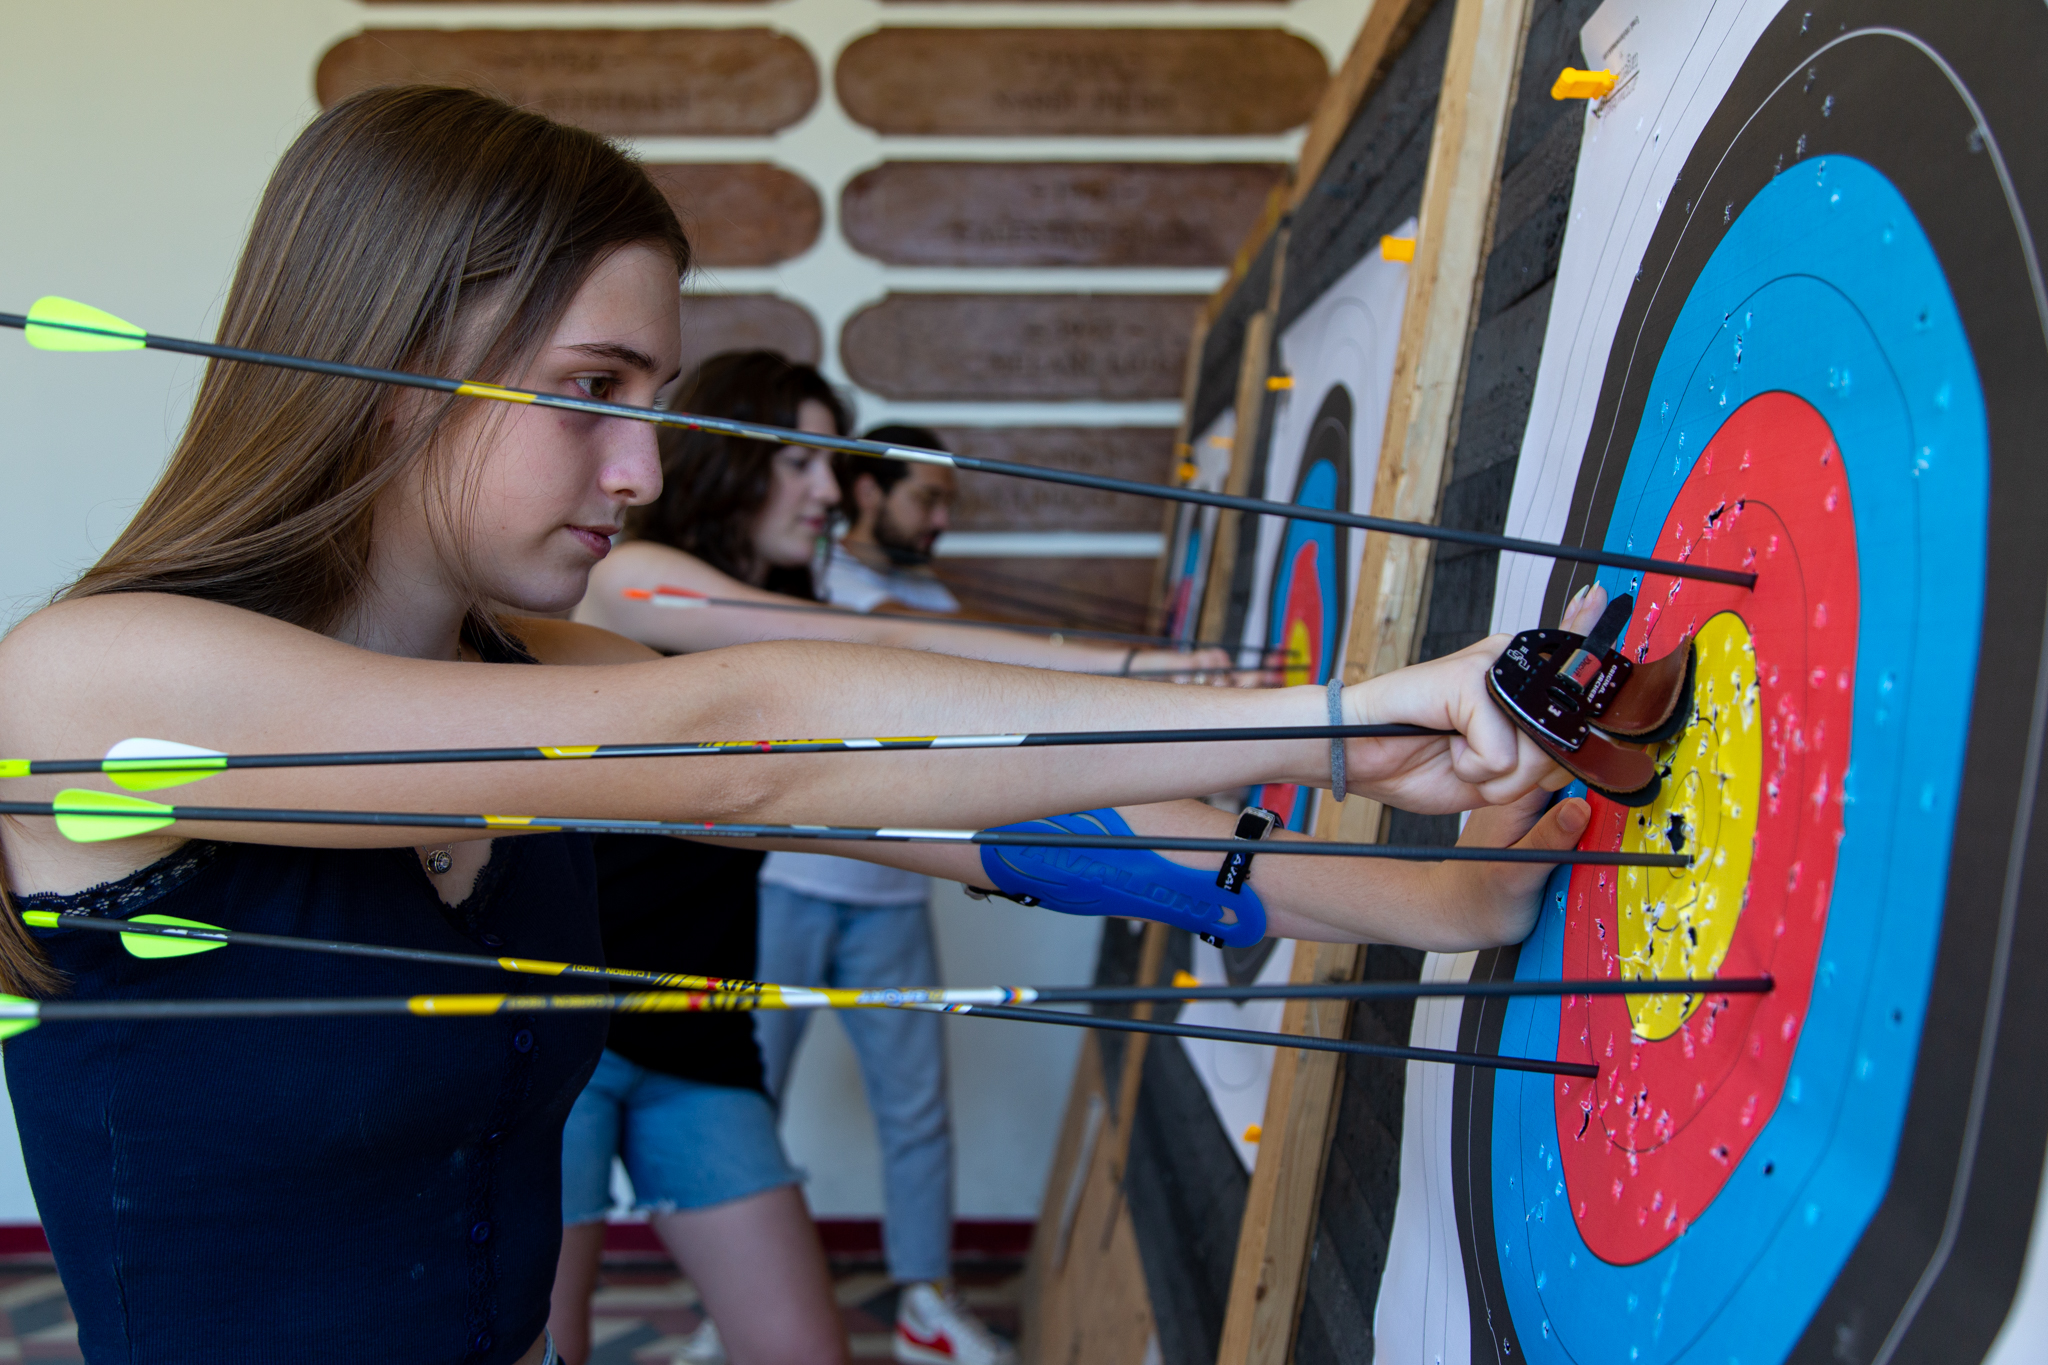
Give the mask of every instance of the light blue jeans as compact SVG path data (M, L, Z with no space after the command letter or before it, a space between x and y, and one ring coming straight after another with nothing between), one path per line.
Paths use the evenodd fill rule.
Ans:
M748 1197L800 1180L783 1155L770 1102L757 1090L709 1084L649 1070L607 1049L590 1081L574 1103L563 1134L563 1225L603 1220L611 1206L610 1182L614 1155L624 1161L638 1210L657 1213L704 1208Z
M880 1009L835 1012L857 1055L882 1150L885 1203L884 1242L889 1272L899 1283L942 1279L950 1274L953 1164L940 1016L919 1011ZM766 881L760 885L759 979L787 984L847 987L939 984L937 962L925 903L875 906L826 901ZM756 1026L770 1095L781 1095L811 1010L757 1013Z

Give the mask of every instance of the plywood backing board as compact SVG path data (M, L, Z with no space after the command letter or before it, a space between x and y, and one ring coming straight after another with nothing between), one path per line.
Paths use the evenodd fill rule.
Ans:
M1372 509L1377 515L1429 520L1436 514L1498 182L1503 140L1527 21L1527 0L1456 0L1455 8L1383 26L1390 38L1404 27L1422 48L1438 35L1445 44L1440 88L1433 105L1415 261L1404 316L1402 342ZM1295 1058L1277 1069L1268 1107L1276 1129L1264 1141L1241 1239L1221 1362L1283 1362L1293 1351L1315 1237L1317 1207L1340 1089L1339 1068ZM1344 668L1352 682L1409 661L1427 558L1376 535L1368 539ZM1354 123L1351 156L1379 164L1389 208L1400 199L1386 171L1401 165L1401 121ZM1384 815L1362 799L1342 813L1325 798L1320 827L1354 839L1380 837ZM1308 955L1303 971L1339 977L1354 976L1366 959L1362 949L1330 946ZM1355 221L1319 234L1315 263L1326 276L1342 269L1320 258L1344 255L1340 242L1362 229ZM1382 89L1388 104L1401 106L1413 128L1416 101L1427 101L1426 86L1413 81L1405 88ZM1317 1025L1340 1034L1349 1024L1341 1011ZM1288 291L1305 307L1318 291L1306 284ZM1291 264L1283 272L1293 281L1310 273ZM1302 234L1307 211L1297 208L1294 230ZM1301 190L1303 206L1314 204L1315 188Z
M1378 516L1434 522L1448 469L1478 298L1481 265L1489 248L1508 118L1516 92L1531 0L1457 0L1433 140L1396 376L1372 510ZM1408 665L1418 640L1431 543L1417 538L1368 535L1345 663L1346 680L1354 682ZM1342 838L1374 838L1381 832L1383 813L1376 803L1356 798L1324 830Z
M1156 1332L1132 1215L1125 1196L1125 1174L1149 1036L1099 1032L1084 1046L1043 1202L1026 1274L1021 1352L1024 1365L1142 1365ZM1106 919L1095 979L1098 984L1157 983L1166 969L1169 929L1138 921ZM1097 1007L1097 1013L1150 1019L1151 1004Z
M1598 0L1532 0L1513 101L1504 135L1493 229L1480 267L1478 297L1444 469L1438 521L1478 529L1501 529L1551 299L1551 285L1570 201L1582 106L1551 101L1547 89L1558 68L1577 62L1577 31ZM1299 1365L1364 1365L1375 1357L1371 1319L1386 1261L1399 1169L1406 1067L1359 1062L1347 1067L1338 1093L1331 1143L1314 1212L1314 1229L1292 1357ZM1410 621L1412 658L1434 657L1460 648L1487 633L1496 556L1440 548L1429 559L1429 581ZM1457 819L1387 811L1376 832L1393 843L1448 842L1456 838ZM1354 1011L1350 1036L1361 1041L1408 1042L1411 1009L1361 1008ZM1375 946L1363 964L1367 978L1413 979L1421 967L1422 954Z
M1430 161L1428 150L1451 31L1450 0L1392 0L1375 6L1333 89L1339 118L1328 100L1309 136L1316 169L1298 182L1287 251L1269 294L1268 327L1285 324L1377 244L1379 236L1418 210ZM1328 1056L1284 1051L1276 1057L1259 1152L1242 1220L1218 1362L1285 1361L1290 1350L1342 1068ZM1314 945L1296 953L1295 979L1343 980L1356 975L1365 950L1351 945ZM1349 1027L1348 1012L1340 1004L1290 1005L1283 1029L1338 1037Z
M1322 177L1327 163L1369 95L1384 81L1394 60L1406 49L1414 31L1431 12L1437 0L1374 0L1349 53L1333 76L1309 124L1297 162L1290 208L1297 208Z

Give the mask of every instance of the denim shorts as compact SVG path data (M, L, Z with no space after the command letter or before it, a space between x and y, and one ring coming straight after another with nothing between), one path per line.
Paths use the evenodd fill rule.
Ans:
M760 1091L686 1080L643 1068L608 1050L568 1116L563 1139L563 1221L566 1226L603 1219L612 1206L610 1183L613 1156L623 1159L639 1211L661 1213L710 1207L801 1181L782 1151L772 1107Z

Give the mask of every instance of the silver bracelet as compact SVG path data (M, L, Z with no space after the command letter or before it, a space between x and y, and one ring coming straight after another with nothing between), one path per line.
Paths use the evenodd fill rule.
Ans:
M1346 799L1346 774L1345 741L1341 738L1332 738L1331 743L1331 791L1334 800L1340 804ZM1327 690L1329 722L1333 727L1344 724L1342 706L1343 676L1340 672L1330 679Z

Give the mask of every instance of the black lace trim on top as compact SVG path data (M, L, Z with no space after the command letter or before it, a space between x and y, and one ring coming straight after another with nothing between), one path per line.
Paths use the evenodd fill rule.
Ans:
M39 892L14 896L14 900L23 908L54 910L62 914L126 919L192 879L220 854L222 846L214 841L190 840L165 856L122 877L72 893Z

